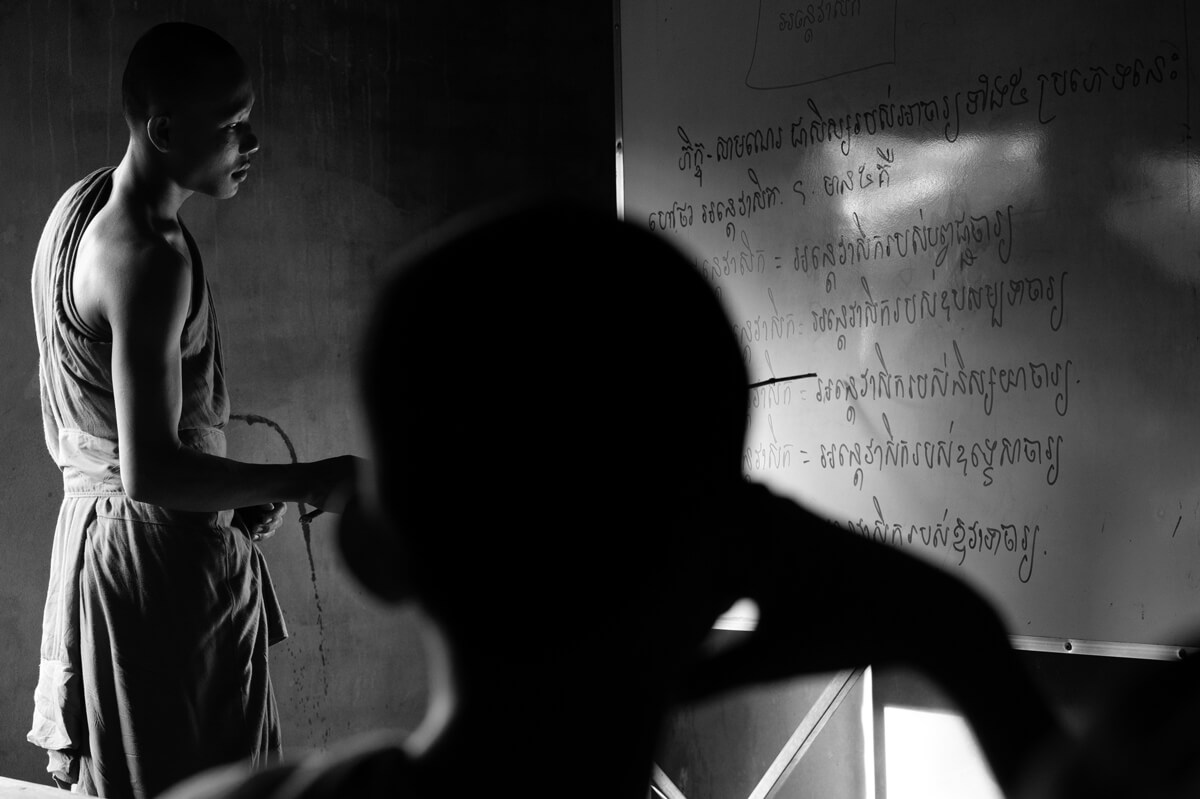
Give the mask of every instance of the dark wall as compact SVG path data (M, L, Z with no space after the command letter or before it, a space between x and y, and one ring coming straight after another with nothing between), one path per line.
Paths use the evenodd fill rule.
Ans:
M258 97L252 120L262 143L257 165L238 197L224 203L193 196L181 213L199 240L220 313L235 414L269 419L271 424L234 421L229 431L231 456L266 462L365 451L351 380L359 325L392 253L455 213L518 191L543 188L567 191L608 210L614 207L611 8L606 4L456 4L350 1L166 3L0 0L0 177L0 460L0 775L43 782L42 753L23 740L32 711L41 616L61 480L42 443L29 290L30 267L41 228L55 200L76 178L120 159L127 135L120 113L120 77L127 51L141 31L162 20L186 20L214 27L239 48L251 69ZM379 606L355 586L338 561L327 516L303 530L292 507L284 531L264 545L293 636L271 652L289 749L316 748L359 729L413 726L424 711L424 664L411 616Z

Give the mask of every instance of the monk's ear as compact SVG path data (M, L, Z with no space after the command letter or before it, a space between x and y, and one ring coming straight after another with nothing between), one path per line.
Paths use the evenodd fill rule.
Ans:
M146 130L149 141L159 152L166 153L170 148L170 117L166 115L153 115L146 121Z

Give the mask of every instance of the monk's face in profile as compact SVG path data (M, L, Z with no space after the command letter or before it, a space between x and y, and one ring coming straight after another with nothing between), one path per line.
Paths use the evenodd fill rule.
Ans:
M210 81L185 98L181 98L170 117L170 147L168 155L175 180L184 188L221 199L234 196L248 175L252 157L260 146L248 120L256 97L243 64L230 61L213 65Z

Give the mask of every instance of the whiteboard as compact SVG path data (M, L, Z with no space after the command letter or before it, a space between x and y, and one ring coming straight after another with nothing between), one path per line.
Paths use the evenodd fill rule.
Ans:
M620 211L628 218L663 234L691 256L723 299L754 382L806 373L817 375L753 389L744 471L853 533L885 541L965 578L999 607L1012 635L1175 646L1188 643L1200 623L1200 224L1200 175L1189 127L1197 92L1189 69L1190 25L1200 18L1195 3L1021 2L998 4L883 0L622 2L619 10ZM665 420L673 403L693 401L683 385L661 400ZM936 620L937 607L911 607L911 612ZM799 578L822 563L797 564Z

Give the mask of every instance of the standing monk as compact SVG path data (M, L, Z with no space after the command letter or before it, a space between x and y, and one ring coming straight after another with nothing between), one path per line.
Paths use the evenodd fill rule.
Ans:
M64 495L55 535L30 742L47 749L55 782L110 799L153 796L183 777L212 765L243 759L260 764L280 752L278 720L267 664L267 647L286 635L264 558L254 543L278 530L288 500L338 512L352 485L356 459L348 456L286 466L249 464L227 459L223 429L230 416L216 318L197 246L177 212L192 192L228 199L239 192L259 145L248 121L254 97L245 64L230 44L210 30L181 22L156 25L133 46L123 77L124 113L131 135L120 165L95 171L71 187L57 203L42 233L31 278L46 443L64 478Z

